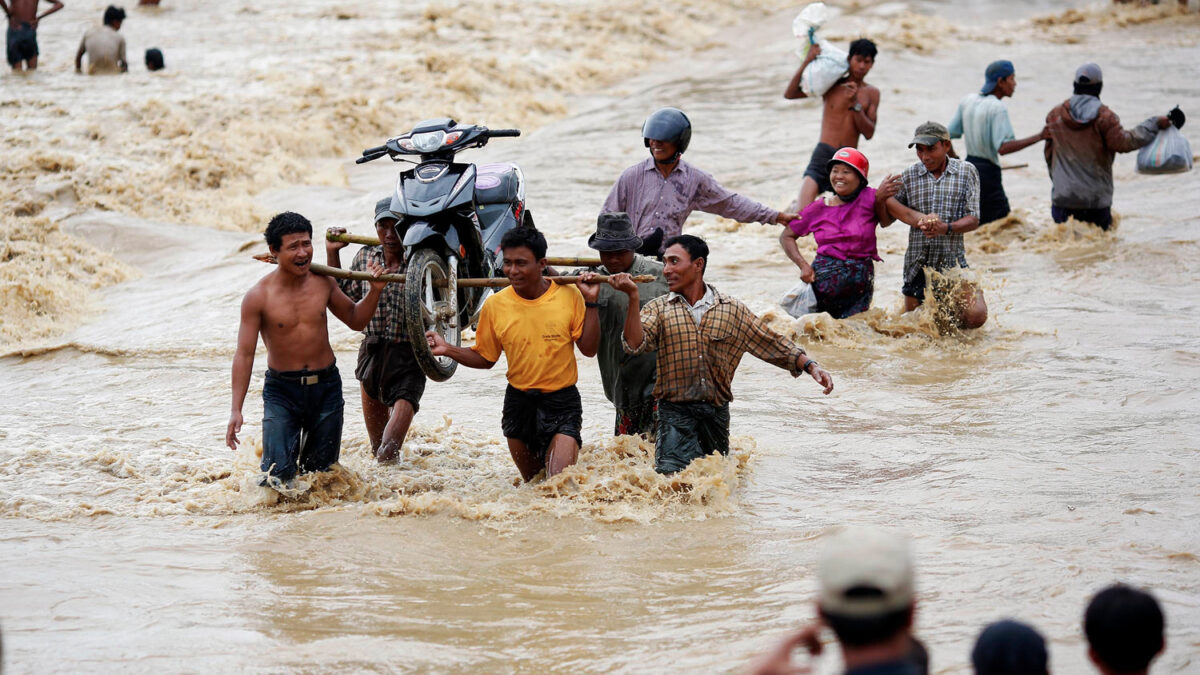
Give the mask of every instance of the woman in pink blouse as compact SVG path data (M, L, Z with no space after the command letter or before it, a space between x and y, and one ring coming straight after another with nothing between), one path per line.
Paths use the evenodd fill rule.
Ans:
M898 192L900 185L898 176L888 176L877 189L866 186L869 164L866 157L855 148L841 148L828 163L833 190L810 204L780 234L780 242L785 253L800 268L802 280L812 284L818 302L817 309L839 319L862 312L869 308L873 293L874 261L879 259L876 246L876 226L889 226L893 220L885 205L886 200ZM798 249L797 238L812 234L817 242L817 254L810 266Z

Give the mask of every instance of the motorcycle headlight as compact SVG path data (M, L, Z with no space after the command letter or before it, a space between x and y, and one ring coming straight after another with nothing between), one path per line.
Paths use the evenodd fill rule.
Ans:
M442 145L446 135L444 131L438 131L416 134L411 137L412 144L417 151L423 153L431 153L439 149Z

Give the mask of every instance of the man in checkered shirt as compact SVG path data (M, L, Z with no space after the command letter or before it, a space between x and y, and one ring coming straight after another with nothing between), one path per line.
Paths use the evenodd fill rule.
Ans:
M629 274L612 275L609 284L630 296L621 340L627 354L657 351L657 379L653 395L659 401L655 459L657 472L666 474L682 470L695 459L716 452L728 454L729 412L732 379L743 355L747 352L796 376L805 371L830 394L834 380L796 344L771 330L763 321L738 300L717 291L703 280L709 252L706 242L692 235L677 235L664 242L664 273L670 292L651 301L639 311L638 287Z
M974 166L968 162L947 156L951 149L950 135L945 126L935 122L926 122L918 127L909 148L915 146L919 161L903 171L900 191L886 202L891 215L912 227L905 257L902 293L905 297L905 311L910 311L923 304L926 293L926 267L936 271L967 267L963 235L980 227L979 176ZM939 304L946 304L955 310L961 328L978 328L987 321L987 307L981 290L969 282L960 285L935 283L933 290L940 295Z
M405 328L401 284L388 284L383 291L377 310L364 330L364 338L360 346L355 375L360 382L363 413L373 452L379 462L392 461L396 458L419 406L427 378L417 362ZM351 271L365 270L372 261L390 273L400 272L404 256L403 243L395 230L396 216L390 210L391 197L384 197L375 204L375 226L380 245L362 247L351 264ZM367 282L340 279L336 281L350 299L360 298L367 290ZM340 268L340 250L347 244L326 240L327 265ZM343 234L344 228L329 228L329 234Z

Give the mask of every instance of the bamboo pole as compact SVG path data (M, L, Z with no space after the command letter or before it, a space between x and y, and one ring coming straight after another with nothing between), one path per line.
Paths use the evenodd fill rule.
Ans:
M577 257L547 257L547 264L553 266L573 266L588 267L597 266L601 264L600 258ZM379 240L375 237L351 234L347 233L341 234L332 234L326 233L326 240L330 241L371 246L379 245Z
M1002 170L1010 170L1024 168L1028 167L1030 165L1027 163L1022 163L1020 164L1006 165L1001 167Z
M314 274L352 280L369 281L383 280L392 283L406 283L406 274L383 274L377 277L368 272L347 270L310 262L309 268ZM458 278L457 285L462 288L490 287L495 288L507 287L511 284L507 278L499 277L497 278ZM577 276L547 276L546 278L563 285L576 283L581 277ZM256 254L253 259L272 264L277 264L275 257L268 254ZM654 281L656 277L652 275L640 275L632 277L635 283L648 283ZM595 275L595 282L607 282L610 277L606 275ZM435 281L435 286L444 287L448 285L448 280L440 279Z
M458 278L457 285L464 288L485 287L499 288L510 286L508 278ZM546 276L545 278L562 285L577 283L581 276ZM652 275L640 275L632 277L635 283L648 283L654 281L656 277ZM597 282L607 282L610 277L606 275L596 275L593 279ZM444 287L448 283L444 280L438 280L434 286Z

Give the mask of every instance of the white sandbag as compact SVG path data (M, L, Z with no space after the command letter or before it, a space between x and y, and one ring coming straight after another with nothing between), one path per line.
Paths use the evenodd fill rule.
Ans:
M1189 142L1179 129L1172 125L1160 130L1154 139L1150 143L1139 150L1137 160L1137 169L1139 173L1158 174L1186 172L1192 169L1192 150Z
M848 53L817 37L817 30L828 20L829 11L823 2L816 2L805 6L793 21L793 33L802 43L796 54L803 60L812 44L820 45L821 52L807 67L801 77L800 88L807 95L813 97L823 96L848 70Z
M793 317L797 317L817 312L817 298L811 284L805 282L801 282L786 293L780 301L781 306Z

